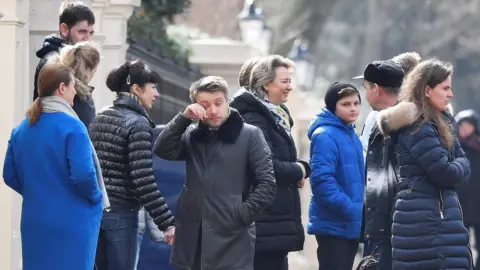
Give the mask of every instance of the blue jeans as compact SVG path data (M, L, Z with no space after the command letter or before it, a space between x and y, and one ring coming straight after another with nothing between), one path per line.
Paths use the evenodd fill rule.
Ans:
M392 248L390 238L385 239L371 240L364 243L364 252L363 257L372 256L376 259L377 263L376 269L385 270L392 270Z
M116 205L112 207L110 212L104 211L102 218L100 231L97 248L96 260L95 265L97 270L134 270L137 254L138 220L138 210Z

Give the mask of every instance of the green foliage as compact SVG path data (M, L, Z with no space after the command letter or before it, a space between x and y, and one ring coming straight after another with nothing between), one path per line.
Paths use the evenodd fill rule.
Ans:
M172 21L174 15L180 14L184 12L191 4L191 0L142 0L142 7L146 10L153 14L158 18L164 18L170 21Z
M168 25L172 20L175 15L184 12L186 8L190 5L190 0L142 0L142 7L135 10L128 22L128 37L134 42L140 45L153 53L172 59L181 64L187 64L190 53L190 49L188 45L188 40L177 35L170 36L167 32Z

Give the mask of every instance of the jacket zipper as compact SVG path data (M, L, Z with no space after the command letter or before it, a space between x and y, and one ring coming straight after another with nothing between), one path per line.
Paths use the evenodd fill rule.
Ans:
M443 193L440 189L440 194L439 203L438 201L439 207L440 217L443 221L444 217L443 208L444 208Z

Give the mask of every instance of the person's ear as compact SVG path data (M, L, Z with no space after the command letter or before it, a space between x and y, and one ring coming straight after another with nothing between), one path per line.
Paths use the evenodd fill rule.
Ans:
M379 85L375 83L373 86L374 90L375 96L380 96L380 89Z
M69 35L69 27L64 23L63 23L59 25L59 29L60 35L63 39L66 39Z
M135 85L132 85L131 90L132 94L136 95L134 96L138 96L140 95L142 91L141 87L137 84L133 84Z
M425 96L428 98L430 98L430 94L433 89L427 85L425 89Z
M58 90L59 88L59 91L60 95L64 95L66 91L66 85L62 82L59 86Z
M269 92L270 83L267 83L262 86L265 92Z

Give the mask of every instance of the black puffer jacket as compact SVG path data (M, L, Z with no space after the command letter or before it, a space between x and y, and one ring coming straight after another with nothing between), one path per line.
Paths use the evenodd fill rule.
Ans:
M256 222L256 231L257 235L256 244L256 251L295 251L302 250L305 238L303 226L301 220L301 208L299 192L297 187L297 183L302 177L302 170L296 162L298 162L296 148L293 140L281 126L277 123L272 112L251 94L242 88L235 95L231 101L230 106L238 111L244 119L246 123L259 127L263 132L264 136L272 151L274 172L277 186L277 192L275 200L272 204L259 218ZM306 167L309 177L310 169L309 164L301 161ZM291 117L289 122L293 125Z
M174 218L167 205L155 182L152 165L152 130L154 126L143 107L131 96L120 95L114 102L112 106L104 110L97 115L89 127L89 134L99 159L108 195L112 204L119 204L138 209L143 205L160 229L164 230L174 224Z

